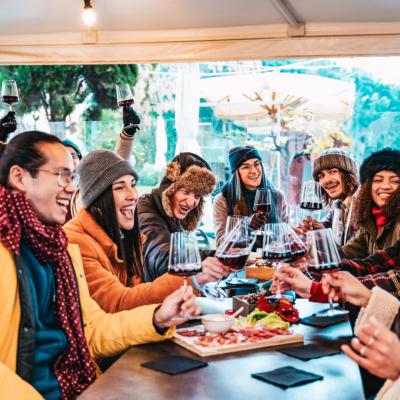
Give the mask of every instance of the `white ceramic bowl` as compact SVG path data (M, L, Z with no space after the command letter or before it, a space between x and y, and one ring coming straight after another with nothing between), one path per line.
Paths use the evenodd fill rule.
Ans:
M231 327L234 324L235 320L232 316L224 314L209 314L202 317L202 322L205 329L206 330L212 333L222 333L228 331Z

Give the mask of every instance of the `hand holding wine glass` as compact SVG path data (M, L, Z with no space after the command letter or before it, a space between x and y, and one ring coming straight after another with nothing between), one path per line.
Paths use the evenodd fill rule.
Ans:
M371 296L371 290L365 286L352 274L346 271L336 271L328 274L324 274L321 280L322 288L325 294L329 296L332 300L337 302L341 300L352 304L359 307L366 307Z
M271 286L270 289L272 293L277 293L277 284L279 281L279 287L281 291L286 291L293 290L299 295L304 298L309 298L311 295L311 287L313 281L306 276L300 269L292 266L285 263L282 263L281 267L274 273L274 281Z
M255 239L255 235L250 233L247 224L245 220L240 220L224 239L218 248L215 255L218 260L227 267L235 271L235 275L239 271L245 267L249 255L253 246ZM219 286L221 279L214 284L205 284L202 291L205 296L217 300L222 300L227 297L226 294Z
M195 234L191 232L175 232L171 234L168 272L170 274L184 277L184 286L187 286L187 277L202 272L201 259L198 247L197 238Z
M307 249L305 245L290 227L287 223L271 223L265 225L264 230L263 253L263 258L274 264L278 270L281 262L293 262L305 256ZM275 297L278 299L282 297L279 282L280 281L275 282L276 292Z
M300 204L300 208L305 211L310 218L314 213L321 211L323 207L321 197L321 188L319 183L312 181L308 181L303 183Z
M328 228L328 229L313 230L306 232L306 239L308 250L308 271L312 273L329 273L340 270L340 255L333 234L332 229ZM329 299L330 309L325 313L316 314L317 316L324 317L329 317L341 315L349 313L345 310L335 310L333 304L332 298L330 296Z
M13 111L9 111L4 117L0 119L0 141L2 142L6 142L9 134L15 131L17 127L17 123L15 118L15 114Z
M2 83L1 97L3 102L9 105L9 111L12 111L12 105L19 102L19 96L18 91L17 84L15 80L4 80Z
M128 135L132 136L140 129L139 125L141 121L139 116L133 108L134 100L132 92L128 84L124 84L120 85L116 85L116 92L118 105L123 108L123 129Z

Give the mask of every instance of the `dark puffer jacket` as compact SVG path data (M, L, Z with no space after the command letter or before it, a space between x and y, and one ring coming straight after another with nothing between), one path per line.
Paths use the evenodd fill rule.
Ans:
M152 281L163 274L167 272L170 242L171 233L183 231L185 230L181 222L177 219L169 217L164 210L159 189L155 189L149 194L144 195L139 199L138 208L138 213L141 232L146 235L146 240L144 246L144 278L146 282ZM200 251L202 260L211 255L212 251Z
M163 274L167 272L171 232L192 231L196 229L202 215L204 203L204 197L212 193L216 182L215 177L206 161L196 154L190 153L179 153L169 165L158 189L154 189L151 193L140 197L138 205L138 214L141 233L147 238L144 244L144 281L152 281ZM171 198L177 190L182 188L192 191L200 195L199 205L191 211L183 220L175 219L171 205ZM204 250L201 254L202 260L212 253Z

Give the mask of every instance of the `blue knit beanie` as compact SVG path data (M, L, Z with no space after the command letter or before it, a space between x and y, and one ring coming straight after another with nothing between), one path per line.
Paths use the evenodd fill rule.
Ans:
M82 154L78 146L73 142L69 139L64 139L62 142L65 147L72 147L77 153L77 155L80 161L82 158Z
M238 146L230 149L229 154L229 159L230 167L233 174L246 160L257 158L256 159L262 160L261 156L258 150L251 146Z

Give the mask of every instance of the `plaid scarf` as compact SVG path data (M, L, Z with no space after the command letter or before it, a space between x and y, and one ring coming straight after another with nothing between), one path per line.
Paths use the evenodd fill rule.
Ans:
M56 301L55 312L62 329L67 337L69 345L63 354L59 356L54 365L54 373L60 385L62 399L68 399L79 394L91 383L95 380L95 368L90 355L81 322L78 295L73 268L67 253L67 239L61 225L49 226L40 222L35 212L22 193L12 193L0 184L0 242L15 255L20 255L20 244L22 239L39 262L52 265L56 287Z

